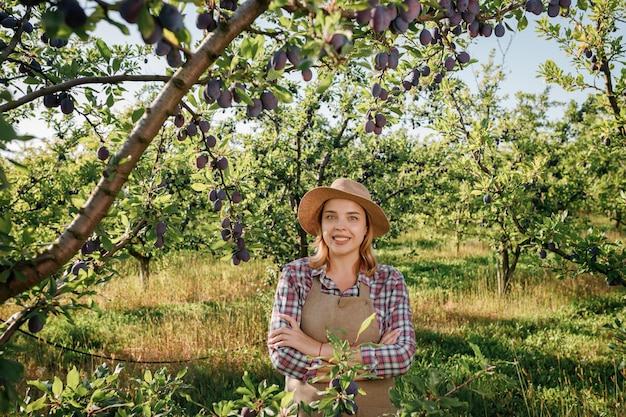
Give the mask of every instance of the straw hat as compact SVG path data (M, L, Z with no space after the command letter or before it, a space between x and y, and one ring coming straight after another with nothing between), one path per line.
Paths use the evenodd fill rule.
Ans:
M360 204L369 215L372 229L374 237L378 237L388 232L390 228L389 222L382 208L372 201L369 191L361 184L352 180L344 178L339 178L334 181L330 187L317 187L311 190L304 195L300 203L298 210L298 219L303 229L308 233L312 235L316 235L318 226L320 221L320 214L322 207L327 200L334 199L348 199Z

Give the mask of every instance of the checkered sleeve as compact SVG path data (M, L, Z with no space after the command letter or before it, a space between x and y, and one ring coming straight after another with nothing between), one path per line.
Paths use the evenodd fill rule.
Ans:
M279 313L289 315L295 318L297 322L301 323L302 306L310 288L304 282L306 275L311 273L307 262L294 261L284 267L277 285L270 324L270 331L288 326L286 321L278 317ZM281 373L296 379L306 381L315 376L317 371L309 369L320 360L313 360L308 356L293 348L287 347L269 347L271 364Z
M411 367L414 357L416 348L415 337L415 331L412 318L412 311L405 281L401 273L391 266L383 266L381 275L377 281L380 286L376 288L377 292L374 296L374 305L377 311L378 321L382 334L389 330L400 329L401 333L396 344L390 345L381 345L377 347L369 346L361 346L361 353L364 362L376 376L389 378L405 374Z

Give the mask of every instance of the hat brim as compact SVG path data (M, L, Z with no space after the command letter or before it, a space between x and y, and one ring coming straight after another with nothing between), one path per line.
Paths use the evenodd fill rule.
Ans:
M320 220L320 212L325 202L331 199L346 199L351 200L361 205L368 214L370 218L372 231L374 237L382 236L390 230L390 224L382 208L372 201L368 199L344 191L329 187L318 187L311 190L304 195L298 207L298 220L303 230L316 237L318 231L318 227Z

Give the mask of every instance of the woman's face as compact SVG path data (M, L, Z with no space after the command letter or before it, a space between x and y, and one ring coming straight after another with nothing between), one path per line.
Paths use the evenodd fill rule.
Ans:
M364 209L357 203L347 199L331 199L326 202L323 208L321 225L322 229L322 236L324 241L328 247L330 255L346 255L354 252L358 253L361 244L367 232L367 218Z

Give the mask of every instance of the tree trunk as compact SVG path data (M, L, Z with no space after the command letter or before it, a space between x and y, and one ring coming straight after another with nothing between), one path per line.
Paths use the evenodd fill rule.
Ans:
M514 248L505 243L501 243L501 263L499 266L497 274L498 278L498 295L503 296L507 294L510 290L510 285L512 281L517 264L521 255L521 247L519 244Z
M455 237L455 243L456 255L458 256L460 252L461 233L459 232L459 228L460 220L458 219L456 220Z
M504 243L501 243L500 256L500 261L497 267L498 289L498 296L504 296L508 291L508 282L509 260L509 254L508 249Z
M148 286L150 275L150 262L152 255L144 255L140 253L132 248L128 249L129 254L137 260L139 264L139 274L142 288L146 289Z
M150 276L150 261L151 257L149 256L147 257L143 257L139 259L140 269L139 274L140 272L140 277L142 288L146 289L147 288Z

